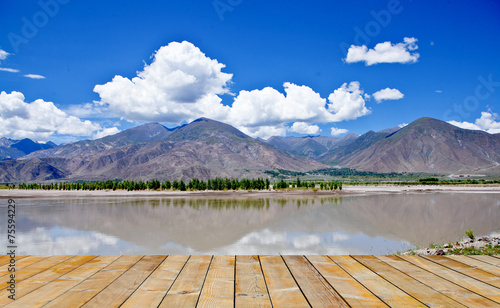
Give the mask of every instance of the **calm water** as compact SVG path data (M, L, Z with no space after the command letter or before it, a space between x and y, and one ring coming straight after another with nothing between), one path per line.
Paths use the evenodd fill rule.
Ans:
M405 194L317 198L297 198L255 197L251 199L223 198L216 199L164 198L41 199L17 199L17 231L18 254L279 254L385 254L418 246L453 241L462 238L466 229L473 229L478 236L500 231L500 194L435 193L431 194ZM0 207L0 215L5 222L0 225L0 234L6 234L7 199ZM3 235L3 248L8 244Z

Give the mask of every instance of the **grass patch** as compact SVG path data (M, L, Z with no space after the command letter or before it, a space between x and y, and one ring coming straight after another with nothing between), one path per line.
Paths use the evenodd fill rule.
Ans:
M458 255L499 255L500 253L500 245L496 245L488 244L484 246L479 248L474 247L456 248L451 249L447 254Z

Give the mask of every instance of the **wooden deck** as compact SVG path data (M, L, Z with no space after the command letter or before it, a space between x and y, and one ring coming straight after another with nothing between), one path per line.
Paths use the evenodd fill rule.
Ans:
M447 256L443 257L391 256L185 256L178 255L164 256L104 256L16 256L16 301L9 299L7 289L9 256L0 256L1 294L0 305L10 307L220 307L428 307L500 307L500 256Z

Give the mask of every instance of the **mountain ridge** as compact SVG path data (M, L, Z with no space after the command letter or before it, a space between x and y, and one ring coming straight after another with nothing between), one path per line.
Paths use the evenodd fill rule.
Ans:
M363 171L386 172L421 172L447 174L462 173L500 174L500 134L491 134L481 131L466 130L433 118L421 118L400 129L396 127L376 132L370 131L360 136L350 134L340 138L324 136L274 137L264 141L250 137L232 126L206 118L200 118L190 123L170 130L158 123L148 123L96 140L85 140L31 153L17 160L0 162L0 182L50 180L68 180L149 179L156 178L162 180L223 177L244 178L269 176L264 172L278 169L301 172L331 167L346 167ZM2 140L4 144L14 144L7 139Z

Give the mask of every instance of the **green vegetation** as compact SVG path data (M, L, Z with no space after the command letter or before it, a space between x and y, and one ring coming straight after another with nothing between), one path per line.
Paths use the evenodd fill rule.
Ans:
M480 248L474 247L454 248L446 254L457 255L500 255L500 245L498 244L494 245L490 243Z
M241 179L243 180L225 178L225 179L220 178L210 179L205 181L194 178L186 183L182 180L178 180L161 182L156 179L144 182L140 180L138 181L127 180L121 181L117 180L113 181L77 182L72 183L66 182L42 184L36 183L27 184L23 183L19 185L19 189L64 190L125 190L129 191L144 190L177 190L181 191L192 190L236 190L240 189L245 190L261 190L268 189L270 185L269 179Z
M419 183L425 185L434 185L439 184L439 179L437 178L422 178L424 179L419 179Z
M500 184L500 180L498 176L486 176L485 178L475 179L468 175L462 175L454 179L444 175L424 173L411 173L407 172L399 173L394 172L388 173L383 173L367 171L360 171L349 168L325 168L303 173L290 171L280 169L264 171L274 179L292 182L295 177L300 176L302 181L313 182L317 183L335 181L341 181L345 184L352 185L395 185L400 186L423 185L491 185Z
M18 185L19 189L32 190L87 190L91 191L98 190L125 190L129 191L152 190L163 190L196 191L213 190L217 191L232 190L265 190L270 188L272 183L274 189L307 189L311 188L314 190L342 190L343 184L339 181L320 182L302 181L297 177L296 181L289 181L281 180L273 183L268 179L256 178L258 179L239 179L220 178L210 179L206 181L194 178L187 182L180 180L167 181L161 182L156 179L148 181L119 180L97 181L88 182L82 181L74 182L34 183L24 183Z
M473 240L475 237L473 233L472 229L469 229L465 231L466 236L467 236L471 239Z

